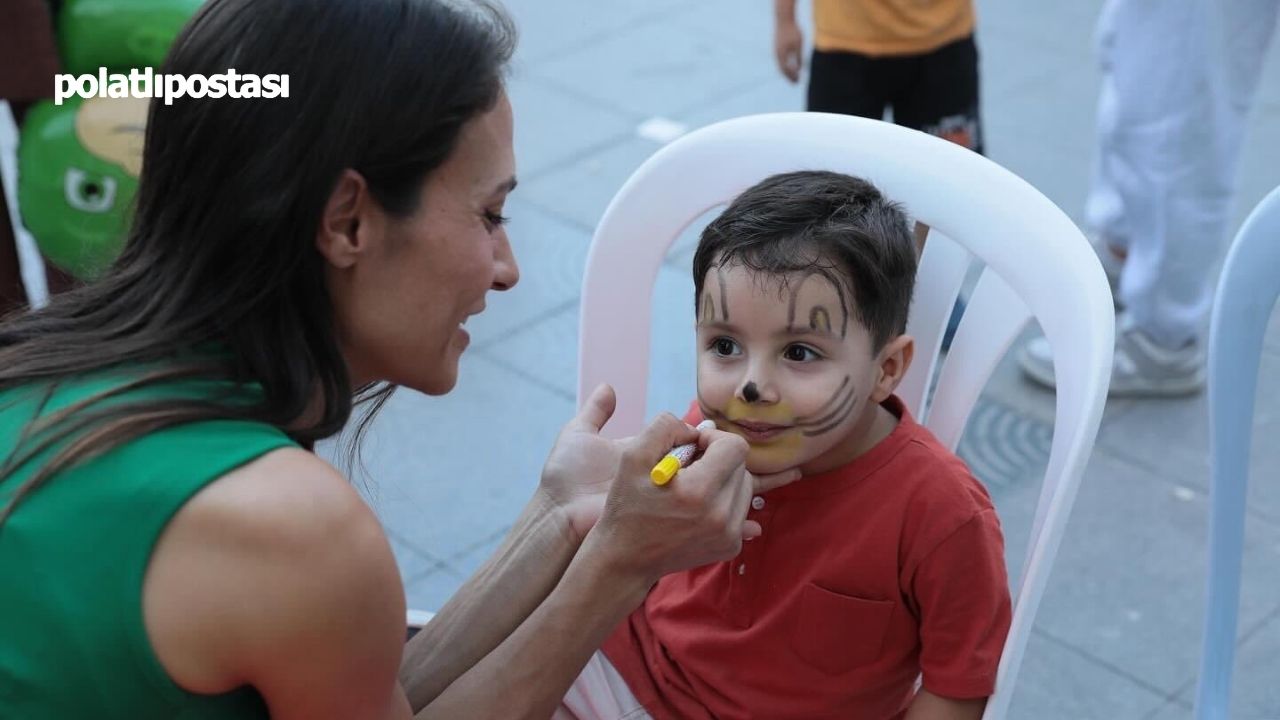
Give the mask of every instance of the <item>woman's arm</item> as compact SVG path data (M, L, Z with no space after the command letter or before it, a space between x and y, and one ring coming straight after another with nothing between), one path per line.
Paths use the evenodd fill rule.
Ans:
M595 523L587 495L571 500L544 471L544 490L568 502L540 517L562 516L558 545L553 530L538 530L537 510L526 512L522 526L468 586L417 637L400 675L419 718L545 718L550 716L587 660L662 574L731 557L741 546L746 512L753 489L744 468L746 444L732 435L707 430L700 435L672 417L665 415L634 440L623 441L606 482L610 494L593 510L602 517ZM656 488L647 477L654 463L674 445L696 438L707 448L701 459L681 472L677 482ZM564 555L546 555L575 545L577 522L595 524L559 578L560 565L549 562L545 568L528 568L528 564L561 559ZM548 466L551 476L572 471L573 462L556 460L567 439L563 434ZM518 585L531 576L540 591L549 578L552 588L545 596ZM532 539L538 550L523 548L520 538ZM514 591L518 608L513 612L507 590ZM748 528L747 535L758 534L758 528ZM498 629L487 626L496 617Z
M571 536L567 522L540 491L529 503L499 549L459 590L424 628L408 642L400 670L401 681L414 709L423 707L509 636L551 592L569 565L580 544Z

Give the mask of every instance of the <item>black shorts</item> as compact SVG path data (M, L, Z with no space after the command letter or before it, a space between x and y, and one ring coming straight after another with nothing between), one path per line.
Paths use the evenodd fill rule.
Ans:
M809 111L830 112L882 119L886 108L892 108L894 122L950 140L981 153L983 148L979 106L978 52L972 35L922 55L874 57L848 52L813 51L807 102Z

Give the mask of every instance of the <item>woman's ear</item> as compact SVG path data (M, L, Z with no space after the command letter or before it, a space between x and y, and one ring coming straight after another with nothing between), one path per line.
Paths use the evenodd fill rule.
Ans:
M371 199L365 179L356 171L347 169L342 172L324 207L316 238L316 248L331 266L341 269L349 268L366 248L367 243L361 232L361 221L370 208Z
M877 403L883 402L895 391L910 367L914 354L914 341L912 337L904 334L891 339L887 342L878 354L877 359L879 370L876 381L872 389L871 398Z

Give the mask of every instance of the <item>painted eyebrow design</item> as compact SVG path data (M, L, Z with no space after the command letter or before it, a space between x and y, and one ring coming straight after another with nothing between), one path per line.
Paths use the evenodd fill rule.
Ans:
M817 270L811 270L799 279L792 288L788 306L788 328L791 328L794 324L799 291L806 281L814 275L821 275ZM831 282L832 287L836 290L842 310L842 319L840 336L843 340L847 335L848 316L848 307L843 289L839 283ZM810 309L810 327L814 327L816 310L821 309L826 318L828 328L830 328L830 314L823 305Z

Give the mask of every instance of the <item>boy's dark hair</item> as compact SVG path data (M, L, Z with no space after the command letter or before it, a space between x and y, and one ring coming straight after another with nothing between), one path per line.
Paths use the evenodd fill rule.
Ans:
M917 267L916 245L904 211L869 182L846 174L824 171L800 171L771 176L743 192L703 231L693 262L696 308L708 269L739 264L755 272L782 276L799 271L817 270L852 297L849 310L870 332L876 353L893 337L905 332Z

